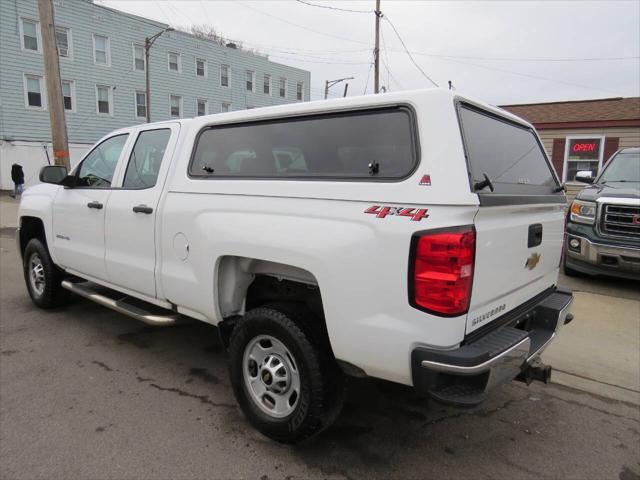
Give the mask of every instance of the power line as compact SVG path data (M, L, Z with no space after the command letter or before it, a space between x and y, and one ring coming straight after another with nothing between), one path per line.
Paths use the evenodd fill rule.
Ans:
M273 55L269 55L269 58L278 58L289 61L296 61L306 63L326 64L341 65L366 65L370 62L359 62L337 61L330 61L312 60L301 58L295 58L283 56Z
M372 10L363 10L347 9L322 5L316 4L302 0L295 0L298 2L308 6L320 8L333 10L346 12L357 13L365 13L369 14L375 12Z
M604 57L582 58L544 58L540 57L536 58L518 57L488 57L462 56L439 54L435 54L423 52L411 52L415 55L426 56L437 58L450 58L466 60L500 61L542 62L584 62L607 61L634 60L640 59L640 56L618 57Z
M369 77L370 79L371 70L373 66L374 62L373 55L372 56L372 60L371 60L367 76L364 90L363 95L365 95L368 87Z
M238 4L264 15L296 27L321 35L341 40L359 44L370 45L370 43L330 34L301 25L281 18L246 4L240 1L236 0L235 4Z
M384 17L391 27L400 41L405 51L410 59L416 67L422 74L422 75L434 85L437 87L440 86L428 76L415 60L406 46L399 33L389 18L385 15Z
M387 45L384 35L384 31L385 30L381 29L381 35L383 47L384 56L382 57L383 63L387 72L388 80L387 78L387 83L390 84L389 78L394 81L394 82L400 90L404 90L404 87L402 85L393 74L389 65L389 59ZM386 56L386 61L384 60ZM386 86L389 87L389 85Z
M619 93L597 87L593 87L551 78L517 72L509 70L472 63L458 60L454 60L450 58L440 58L443 60L461 64L463 64L500 72L534 79L547 81L592 90L597 90L606 92L610 94L618 95Z

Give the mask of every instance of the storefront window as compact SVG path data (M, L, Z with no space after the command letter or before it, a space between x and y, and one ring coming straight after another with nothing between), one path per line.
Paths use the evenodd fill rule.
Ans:
M602 144L603 144L602 138L574 138L572 139L567 139L568 142L566 164L566 181L571 182L575 181L576 173L582 171L591 171L593 177L597 176L599 170L601 155Z

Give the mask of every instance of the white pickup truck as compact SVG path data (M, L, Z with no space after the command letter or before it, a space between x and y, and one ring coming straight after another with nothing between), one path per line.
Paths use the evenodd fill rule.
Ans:
M135 126L115 131L100 140L71 173L56 165L42 168L39 185L27 189L21 200L17 238L29 294L37 306L47 308L63 304L70 291L150 324L167 325L188 317L216 325L228 352L230 378L240 407L253 425L267 436L283 442L298 442L328 427L339 413L344 391L344 375L369 376L408 385L434 400L464 407L480 404L494 386L515 379L548 381L551 369L540 362L539 355L568 320L572 293L557 287L563 237L565 194L532 126L510 113L449 91L436 89L279 106Z

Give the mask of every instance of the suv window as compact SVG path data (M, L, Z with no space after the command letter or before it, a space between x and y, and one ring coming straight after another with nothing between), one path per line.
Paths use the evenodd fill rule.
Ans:
M124 188L149 188L155 186L165 152L171 133L171 129L160 129L154 130L142 131L138 136L131 154L125 175L123 185Z
M79 187L104 188L110 188L116 166L123 148L128 138L128 134L122 134L108 138L93 149L85 158L80 166L77 177L76 184Z
M190 175L199 177L292 178L389 179L404 178L412 172L416 164L416 150L411 113L407 108L397 107L364 111L286 119L273 120L208 128L202 131L198 137L189 171Z
M532 130L488 113L462 104L459 109L459 113L472 188L476 182L483 182L485 173L493 185L495 194L530 195L552 194L557 184L541 146ZM493 192L487 187L476 192L488 195Z
M640 152L631 152L627 153L619 153L612 158L608 163L605 169L598 180L598 183L617 182L640 182Z

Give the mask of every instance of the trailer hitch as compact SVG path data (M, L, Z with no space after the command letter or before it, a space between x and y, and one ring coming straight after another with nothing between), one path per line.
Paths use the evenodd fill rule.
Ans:
M552 367L544 364L538 359L533 360L525 366L521 372L516 378L516 380L521 381L529 385L534 381L539 381L546 384L550 383Z

